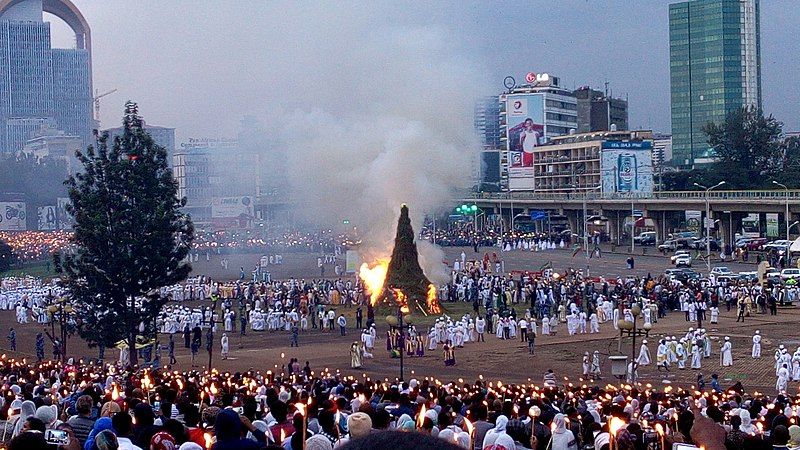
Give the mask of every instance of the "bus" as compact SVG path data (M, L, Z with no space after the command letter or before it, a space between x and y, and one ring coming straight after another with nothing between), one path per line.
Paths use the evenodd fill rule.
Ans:
M750 214L742 219L742 228L741 237L750 238L757 238L761 237L760 226L760 220L758 214Z

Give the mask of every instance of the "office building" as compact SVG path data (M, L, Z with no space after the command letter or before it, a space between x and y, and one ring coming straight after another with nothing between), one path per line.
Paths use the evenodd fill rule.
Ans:
M92 116L91 43L89 25L74 5L68 0L19 0L0 2L0 147L0 152L22 152L25 143L40 126L52 120L67 135L80 137L83 147L92 141ZM76 45L75 49L55 49L51 47L50 22L43 22L43 12L51 13L65 21L75 33Z
M167 159L170 166L173 162L173 157L175 154L175 128L173 128L150 125L145 122L144 127L145 131L151 136L156 144L163 147L167 150ZM109 143L112 143L116 136L121 136L123 132L123 127L118 127L103 130L109 134Z
M673 165L689 169L699 160L712 161L713 156L701 127L710 122L721 123L729 111L746 106L761 108L761 81L759 0L693 0L670 4L669 12L671 103L673 147Z
M529 73L526 77L527 84L515 87L499 96L500 110L501 139L503 150L500 161L501 190L533 190L533 156L535 147L546 144L552 138L573 133L577 126L577 101L572 91L562 88L559 78L545 73L541 74Z
M624 130L628 130L628 104L627 100L619 98L614 98L603 92L585 86L578 89L573 92L577 101L577 132L582 133L595 131Z
M33 132L32 137L25 144L23 148L23 153L34 157L38 160L49 158L61 159L66 162L67 174L73 174L80 170L81 165L75 155L77 150L82 150L82 140L78 136L68 135L63 131L53 126L42 126L37 131Z

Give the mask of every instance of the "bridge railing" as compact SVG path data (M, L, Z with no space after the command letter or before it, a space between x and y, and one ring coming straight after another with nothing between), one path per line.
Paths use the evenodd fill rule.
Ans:
M660 191L654 192L650 195L641 195L637 193L603 193L595 192L561 193L518 192L478 193L464 198L467 200L534 200L551 201L613 200L628 200L641 201L651 199L671 199L678 200L685 199L690 200L705 199L706 192L701 190L691 191ZM708 192L708 199L713 200L787 200L800 200L800 190L716 190Z

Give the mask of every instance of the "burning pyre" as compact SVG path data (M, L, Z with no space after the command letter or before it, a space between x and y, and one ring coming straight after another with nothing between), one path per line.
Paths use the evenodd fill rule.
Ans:
M403 204L398 222L394 248L390 259L378 259L372 264L362 263L359 275L370 294L370 300L373 307L380 301L393 301L398 304L404 313L409 313L413 309L412 305L426 314L430 313L437 314L442 311L437 297L436 288L425 275L419 263L417 247L414 238L414 232L410 220L407 206Z

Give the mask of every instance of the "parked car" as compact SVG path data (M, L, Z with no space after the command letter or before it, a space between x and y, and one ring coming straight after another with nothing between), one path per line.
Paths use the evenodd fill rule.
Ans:
M707 237L702 237L704 238L697 239L692 242L692 248L697 249L706 250L706 243ZM712 238L709 245L711 251L719 251L720 247L719 243L716 239Z
M678 245L677 241L671 239L663 242L662 244L658 245L659 252L660 251L673 251L677 249Z
M720 266L711 269L710 274L717 276L726 275L732 275L733 273L728 267Z
M644 246L651 245L655 245L656 241L656 232L643 232L633 238L635 244Z
M691 280L696 280L700 279L700 274L689 268L684 268L673 275L674 279L681 282L681 283L685 284Z
M768 282L773 283L779 283L782 281L781 278L781 274L779 270L771 267L766 270L765 274L765 278Z
M675 264L678 257L687 256L691 257L690 251L686 250L679 250L675 252L675 254L670 257L671 264Z
M756 250L760 250L767 242L767 238L742 238L736 242L736 247L746 249L751 251Z
M692 258L690 254L680 254L682 255L678 255L675 259L675 266L678 267L691 267L692 263Z
M775 240L764 245L763 245L762 249L766 251L773 250L781 251L785 251L785 249L791 245L791 241L785 240Z
M757 281L758 279L758 272L754 271L743 271L738 273L739 280L748 282Z
M800 268L787 268L785 269L784 269L780 272L780 276L781 280L786 281L790 279L796 279L800 278Z

